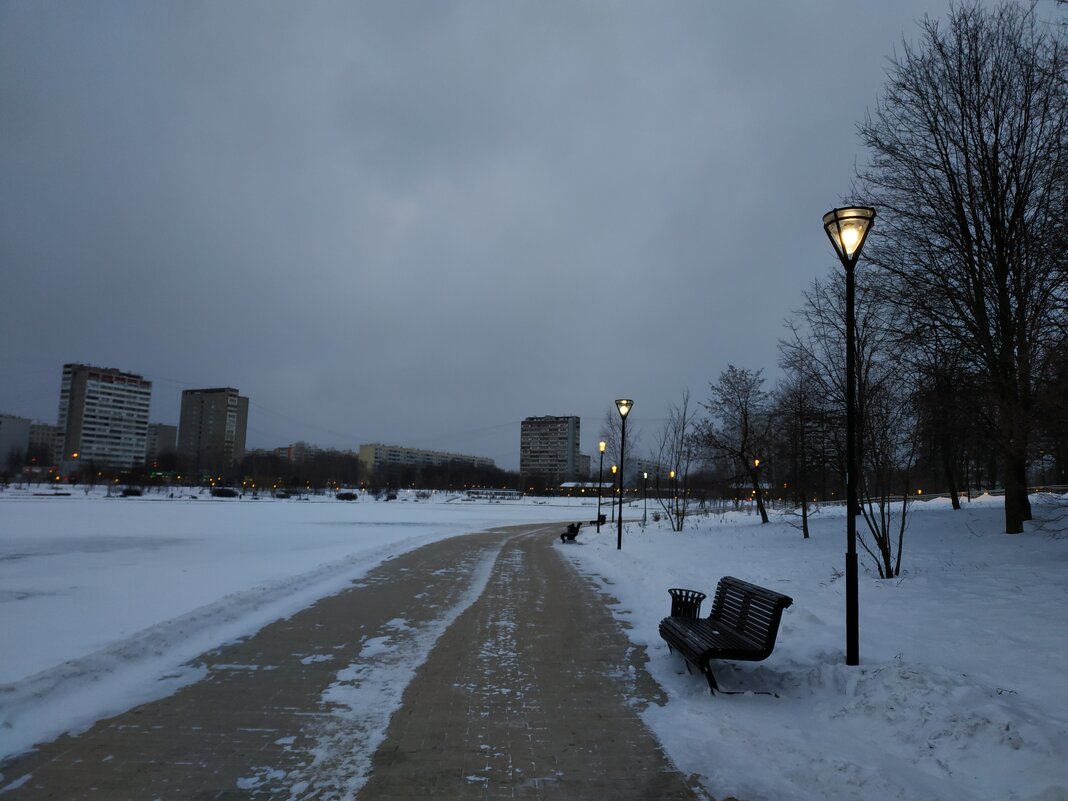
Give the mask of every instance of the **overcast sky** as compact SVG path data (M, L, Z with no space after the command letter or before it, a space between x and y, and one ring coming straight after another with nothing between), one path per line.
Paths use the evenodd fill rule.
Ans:
M250 397L249 447L276 447L300 440L342 449L377 441L490 456L506 469L518 467L519 420L548 413L581 415L584 452L592 454L604 414L616 397L631 397L646 448L684 387L699 401L728 363L777 374L777 343L804 287L836 266L820 217L848 194L855 163L864 161L855 126L878 101L890 52L924 15L945 16L947 1L831 2L403 2L0 2L0 411L55 423L62 363L81 362L142 374L153 381L152 422L177 423L181 389L229 385Z

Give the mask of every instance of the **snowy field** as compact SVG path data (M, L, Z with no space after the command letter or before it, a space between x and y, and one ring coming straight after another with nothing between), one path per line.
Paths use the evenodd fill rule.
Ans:
M649 670L671 698L666 707L648 708L644 717L684 774L696 773L717 797L732 795L751 801L810 801L815 798L911 801L1068 801L1068 499L1032 498L1036 517L1048 522L1021 535L1004 535L1002 499L983 497L954 512L946 499L916 504L906 537L901 578L881 581L863 561L860 582L860 667L844 665L844 510L827 510L813 522L811 540L782 519L762 526L756 516L736 514L697 519L683 533L628 525L622 553L616 550L615 531L580 538L584 544L565 551L620 602L614 609L634 642L648 647ZM696 588L711 596L719 576L734 575L791 596L773 655L765 662L717 663L716 677L723 690L773 691L780 697L754 694L710 696L704 676L688 676L680 656L672 656L658 634L658 620L669 611L668 587Z
M35 743L167 694L203 674L186 661L231 640L248 635L343 588L389 557L450 536L536 520L575 520L575 506L509 502L473 504L448 495L418 502L407 492L396 502L317 500L171 499L153 494L140 498L106 498L99 489L86 496L78 487L70 497L35 497L29 489L0 492L0 758L22 751Z
M1001 499L982 498L954 513L945 500L914 504L901 578L882 582L861 565L861 667L844 666L844 524L843 510L828 510L814 520L811 540L781 519L764 526L744 512L691 519L684 533L627 523L623 551L615 549L615 528L584 528L575 544L552 543L610 593L633 641L648 648L649 670L669 695L667 706L647 708L644 717L684 774L697 774L716 798L732 794L748 801L807 801L814 798L913 801L1068 801L1068 611L1068 518L1056 521L1068 499L1035 499L1036 516L1053 522L1022 535L1003 535ZM188 660L343 588L392 555L453 535L516 523L593 518L593 509L554 504L435 502L112 499L95 496L44 498L8 489L0 499L0 757L164 694L202 675ZM764 663L720 663L716 673L723 690L770 690L778 695L710 695L703 677L689 675L658 637L657 623L669 608L668 587L688 587L711 593L718 577L730 574L791 595L774 654Z

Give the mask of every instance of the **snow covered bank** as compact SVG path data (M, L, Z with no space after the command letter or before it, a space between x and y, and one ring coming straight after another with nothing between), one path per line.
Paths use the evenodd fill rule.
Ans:
M38 742L166 694L201 675L185 663L199 654L257 630L342 589L386 559L432 541L469 532L537 520L581 519L591 511L564 505L400 502L185 500L101 497L100 492L48 498L10 491L0 493L0 737L0 759Z
M917 504L906 539L902 578L883 582L862 565L860 589L861 667L844 665L844 579L845 524L842 509L828 510L815 519L810 541L782 519L762 527L755 516L732 514L697 519L683 532L627 524L622 552L616 550L615 531L586 536L583 546L561 548L619 600L615 613L630 624L629 637L648 648L649 670L669 694L669 704L648 709L644 717L683 772L700 774L711 793L759 801L808 801L812 798L953 801L961 799L1064 801L1068 798L1068 685L1063 667L1068 663L1068 532L1051 533L1068 520L1022 535L1004 536L1002 500L981 498L955 513L946 500ZM734 575L792 596L795 604L786 611L774 654L764 663L717 663L716 676L724 690L770 690L780 697L749 694L710 697L704 677L688 676L681 658L671 655L658 634L658 620L669 611L668 587L696 588L710 594L722 575ZM1067 512L1036 504L1036 518Z

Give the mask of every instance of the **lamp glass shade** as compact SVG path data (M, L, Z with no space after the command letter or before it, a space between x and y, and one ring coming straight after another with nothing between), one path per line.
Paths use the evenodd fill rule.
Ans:
M633 405L633 401L629 399L617 399L615 402L621 418L625 418L627 416Z
M870 207L851 207L847 208L836 208L824 215L823 224L826 232L840 260L847 265L853 264L860 253L875 217L875 209Z
M605 452L606 448L606 442L604 441L600 441L599 444L599 452L603 454Z

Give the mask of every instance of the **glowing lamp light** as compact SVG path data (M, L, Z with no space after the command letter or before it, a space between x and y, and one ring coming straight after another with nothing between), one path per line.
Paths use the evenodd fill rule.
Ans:
M849 270L854 266L866 239L875 216L875 209L870 207L849 207L847 208L836 208L824 215L823 226L840 260Z
M626 418L633 405L633 400L629 399L617 399L615 403L621 418Z

